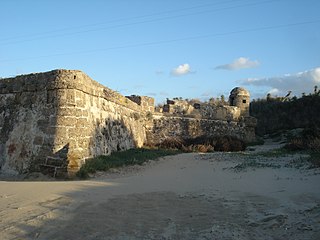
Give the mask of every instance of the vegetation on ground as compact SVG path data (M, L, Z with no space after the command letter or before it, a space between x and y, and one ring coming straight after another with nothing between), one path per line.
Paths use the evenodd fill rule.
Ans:
M232 169L239 171L243 170L247 168L256 168L269 167L273 168L284 167L302 169L320 168L320 129L315 127L315 128L296 129L292 131L286 131L276 132L272 134L269 134L269 137L279 139L279 141L287 140L283 148L279 148L264 152L252 153L245 156L244 162L237 165ZM285 157L288 156L291 160L287 162L281 162L281 158Z
M131 149L125 151L115 152L110 155L106 156L101 156L86 160L86 162L80 169L77 174L78 177L84 179L89 177L89 174L94 173L98 171L106 171L112 168L116 168L133 165L141 165L147 161L156 159L164 156L177 154L182 152L174 150L154 149L140 148L135 149Z
M316 127L313 128L307 128L305 129L298 135L289 139L289 141L285 146L286 149L290 151L302 151L306 152L311 156L307 159L311 166L316 168L320 167L320 128Z
M166 139L156 146L156 147L167 149L177 149L186 152L208 152L219 151L228 152L237 151L241 151L245 150L246 146L245 142L234 137L228 136L214 137L200 136L200 137L185 139L174 137Z
M246 146L244 142L234 137L225 136L223 137L199 137L191 139L172 138L168 138L159 144L146 148L131 149L126 151L115 152L108 156L101 156L86 160L86 162L80 169L77 174L78 177L84 179L89 177L89 174L95 173L97 171L106 171L112 168L117 168L132 165L140 165L147 161L156 159L163 156L177 154L183 152L204 152L223 151L241 151L245 150Z
M313 152L311 153L310 154L310 158L309 156L308 160L313 168L320 168L320 152Z
M246 144L248 146L246 147L254 146L263 145L265 143L264 139L258 136L256 136L256 140L252 142L250 142Z
M287 151L289 154L300 153L311 156L309 158L305 158L292 162L292 165L299 166L306 163L310 165L310 167L316 168L320 168L320 110L320 91L317 86L315 86L313 92L307 95L304 92L300 98L295 96L291 97L291 91L289 91L286 97L272 97L269 93L266 98L252 101L250 105L250 112L251 116L256 117L258 121L256 129L256 134L262 136L266 134L275 141L280 141L284 139L286 144L283 151Z
M253 100L250 104L250 115L254 117L258 120L256 131L258 135L262 136L266 134L274 133L285 130L300 128L304 128L316 126L320 126L320 92L315 85L314 93L308 95L304 94L299 98L295 96L291 97L272 97L269 95L264 99Z
M284 157L291 154L291 155L294 154L294 153L284 148L277 148L275 149L271 149L273 150L266 151L255 153L250 154L250 156L255 157L273 158Z
M241 163L240 163L233 167L231 168L238 172L242 171L248 168L278 168L282 167L278 164L265 162L261 162L254 159L249 159L245 161Z

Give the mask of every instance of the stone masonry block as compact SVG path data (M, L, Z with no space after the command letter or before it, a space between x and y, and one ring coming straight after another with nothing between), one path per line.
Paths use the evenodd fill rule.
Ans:
M90 145L91 140L88 136L87 138L80 138L77 140L77 144L79 148L86 149L88 149Z
M69 128L68 131L68 137L72 139L76 139L80 138L87 137L88 133L88 132L87 128Z
M88 122L87 118L78 118L77 117L75 126L78 128L82 128L87 127L89 123Z
M83 117L87 118L89 115L89 114L88 110L84 110L80 111L82 112L82 117Z
M56 136L54 140L54 142L55 150L57 151L61 150L61 149L69 144L70 140L70 139L64 136L63 137L61 136Z
M64 165L65 159L51 157L47 157L46 161L46 165L54 166L59 167L60 167Z
M76 95L75 94L75 90L73 89L68 89L66 92L66 97L67 103L71 104L75 104Z
M40 167L40 171L44 174L52 177L55 177L56 168L55 166L45 165L46 164L42 164L38 167Z
M61 116L57 118L56 121L56 125L59 126L71 127L75 127L77 119L74 117L63 117Z
M48 128L49 132L54 134L57 137L67 138L67 129L66 127L58 126L52 126Z
M41 136L36 136L34 139L33 144L36 145L42 145L44 141L43 137Z
M76 117L74 116L78 117L82 116L82 111L83 110L72 107L62 107L64 108L60 108L57 114L58 116L65 117L71 117L69 116Z
M75 105L78 107L84 108L85 107L85 103L84 99L76 99Z
M67 92L66 94L67 90L65 89L59 89L57 90L56 91L56 95L57 101L59 104L60 105L64 105L66 103L67 99Z
M47 104L54 104L57 100L57 91L55 90L47 90Z

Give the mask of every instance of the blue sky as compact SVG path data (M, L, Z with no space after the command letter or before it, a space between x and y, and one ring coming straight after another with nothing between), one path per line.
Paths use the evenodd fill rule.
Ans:
M76 69L81 70L100 83L125 95L135 94L153 96L159 104L167 98L176 97L206 99L211 97L228 96L231 89L238 85L249 89L253 98L263 97L269 92L280 96L285 95L290 89L297 97L303 92L312 92L314 85L320 85L320 0L314 0L160 0L28 0L0 0L0 7L0 77L7 77L34 72L41 72L56 69Z

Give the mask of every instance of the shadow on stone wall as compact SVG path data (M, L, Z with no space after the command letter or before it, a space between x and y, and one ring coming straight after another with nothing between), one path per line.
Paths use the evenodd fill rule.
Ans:
M11 107L10 108L6 107L1 101L0 108L0 127L1 125L0 134L0 171L1 171L6 162L6 155L15 150L15 148L12 144L11 149L7 148L6 144L9 138L10 132L13 130L14 126L14 119L15 119L18 112L16 108L16 104L14 104L14 98L9 99L8 97L7 101Z
M7 93L0 96L1 103L0 112L0 167L2 173L17 174L23 174L34 171L40 171L40 164L47 164L47 155L56 159L56 155L53 151L56 121L55 114L57 110L55 102L50 100L46 90L30 92Z
M95 129L92 139L90 143L90 151L93 156L103 155L107 155L111 154L111 152L127 150L128 149L136 146L136 144L132 131L126 124L123 119L117 120L108 118L103 121L98 123Z
M103 155L109 155L113 152L127 150L136 147L137 143L133 133L133 131L123 119L113 119L109 117L101 121L100 119L95 121L93 129L89 136L80 137L76 140L72 139L73 145L67 154L67 158L68 164L67 168L69 176L73 176L80 168L84 164L86 160L91 158ZM81 129L79 129L79 134L81 135Z
M45 163L39 165L39 169L43 174L51 176L55 178L55 177L59 178L60 177L66 177L66 171L68 164L68 157L69 147L69 143L63 147L59 150L53 153L46 157L46 159Z

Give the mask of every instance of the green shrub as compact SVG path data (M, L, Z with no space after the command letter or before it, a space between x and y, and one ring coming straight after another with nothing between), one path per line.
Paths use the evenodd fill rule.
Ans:
M310 158L307 160L311 163L311 167L314 168L320 168L320 152L313 152L311 153L310 154Z
M265 142L263 138L259 137L257 137L255 141L247 143L247 146L254 146L263 145Z
M250 115L258 119L257 123L256 133L261 136L278 132L279 131L316 126L320 126L320 97L317 93L313 95L311 95L299 98L293 98L289 101L282 101L282 99L268 99L270 100L263 99L250 102Z
M134 164L140 165L149 160L153 160L165 156L180 153L179 151L168 150L158 149L153 149L140 148L136 149L132 149L125 151L115 152L108 156L101 156L94 158L86 160L86 162L80 169L77 174L78 177L83 179L88 178L90 173L94 173L97 171L106 171L112 168L117 168L130 165L136 165Z
M177 149L181 150L185 152L203 152L222 151L228 151L226 152L235 151L242 151L246 149L246 144L241 140L234 137L229 136L211 137L204 136L200 136L200 137L184 139L176 137L168 138L163 141L156 146L165 149Z
M307 128L302 131L300 135L290 139L289 143L286 144L285 148L289 149L290 150L309 150L315 152L320 152L320 129L316 127L312 128Z
M184 140L180 138L176 137L172 137L170 138L166 138L165 140L158 144L156 146L162 149L183 149L184 146L186 146L186 144Z

